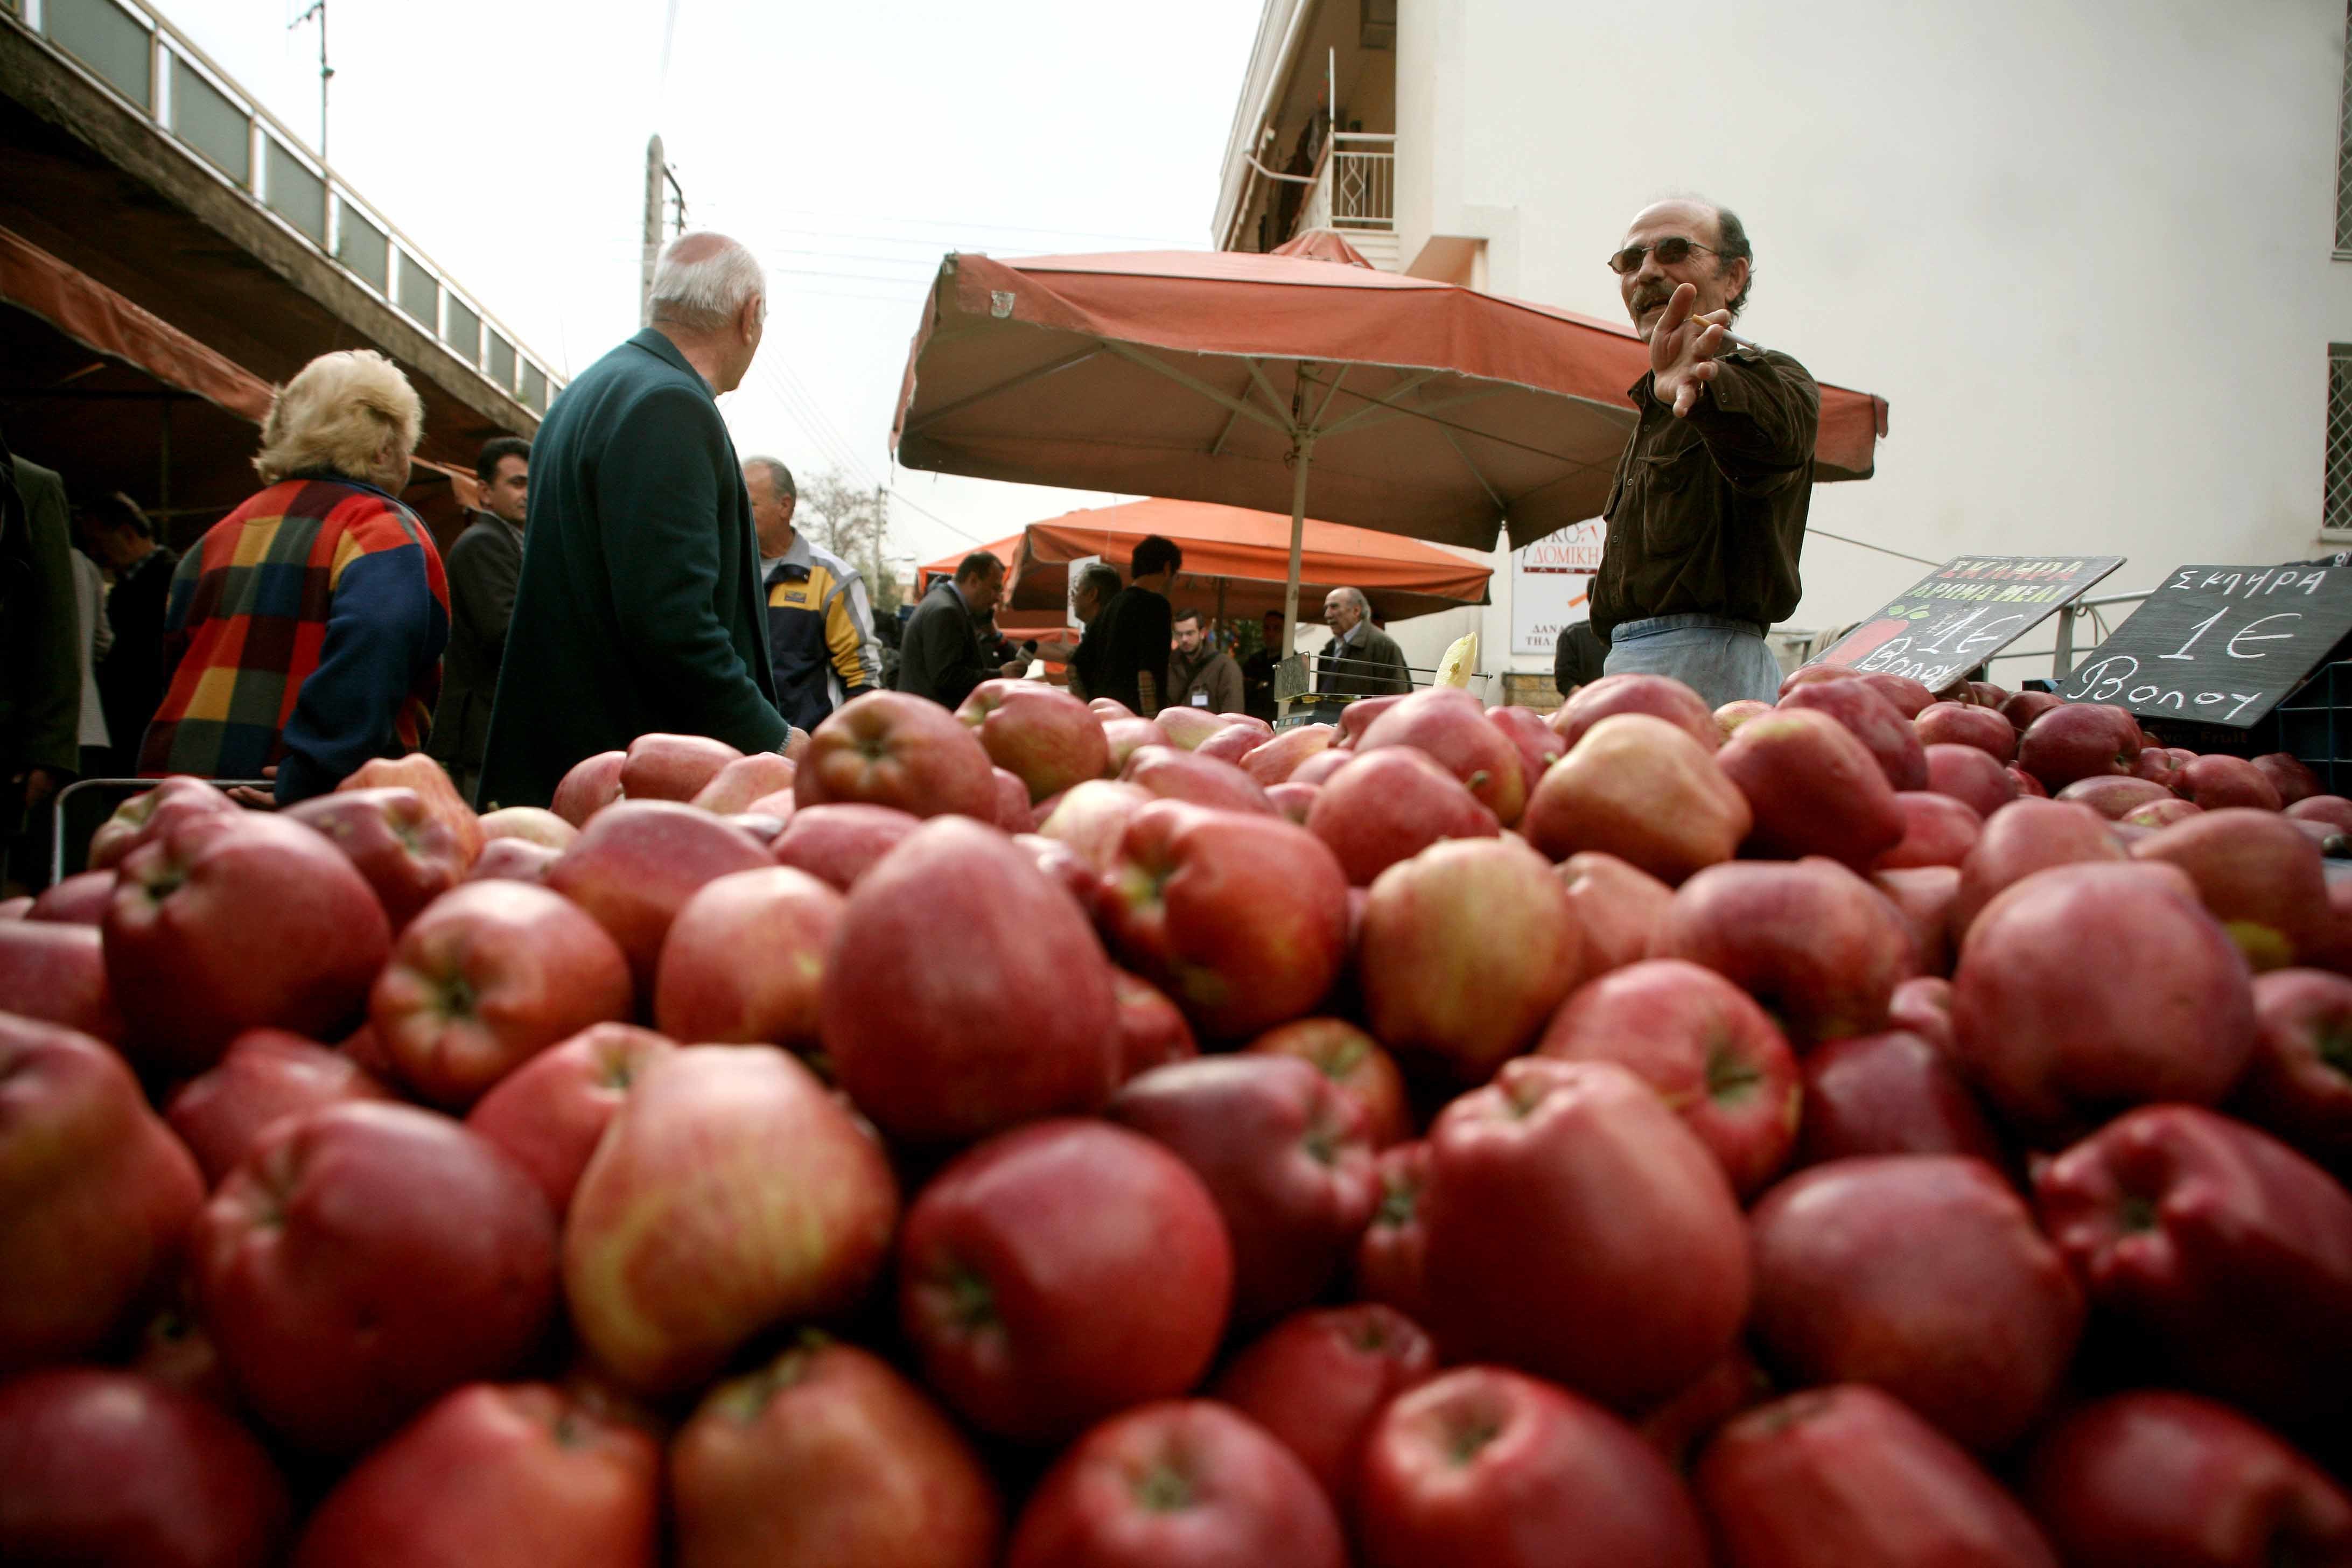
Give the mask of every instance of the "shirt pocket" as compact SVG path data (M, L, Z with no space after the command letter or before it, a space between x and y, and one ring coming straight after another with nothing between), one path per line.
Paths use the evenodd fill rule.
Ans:
M1716 506L1712 485L1713 465L1703 443L1695 439L1676 450L1637 456L1626 480L1627 500L1637 508L1645 554L1653 557L1680 555L1698 546L1714 529Z

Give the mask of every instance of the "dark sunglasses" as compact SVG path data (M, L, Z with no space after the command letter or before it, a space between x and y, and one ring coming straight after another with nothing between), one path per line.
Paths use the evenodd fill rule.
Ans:
M1683 237L1664 237L1654 246L1657 259L1662 266L1673 266L1686 260L1693 249L1720 256L1720 252ZM1639 269L1653 247L1642 245L1629 245L1609 258L1607 263L1611 269L1621 276L1630 274Z

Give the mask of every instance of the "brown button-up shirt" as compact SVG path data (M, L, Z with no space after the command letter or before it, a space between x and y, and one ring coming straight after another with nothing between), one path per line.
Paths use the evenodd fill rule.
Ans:
M1818 386L1799 361L1775 351L1743 346L1720 356L1718 373L1685 419L1651 396L1652 378L1646 374L1628 393L1641 413L1602 512L1610 526L1591 602L1593 630L1605 639L1618 624L1663 615L1705 613L1769 626L1793 613L1801 594L1799 566L1810 500L1820 404Z

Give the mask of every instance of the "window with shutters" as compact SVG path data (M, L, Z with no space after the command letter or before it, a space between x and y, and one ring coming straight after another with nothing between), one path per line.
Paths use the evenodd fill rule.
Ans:
M2328 396L2322 526L2325 534L2352 540L2352 343L2330 344L2328 363Z

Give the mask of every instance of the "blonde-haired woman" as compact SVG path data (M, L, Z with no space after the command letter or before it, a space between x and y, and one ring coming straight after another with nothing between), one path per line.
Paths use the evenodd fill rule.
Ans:
M450 620L444 567L424 523L398 500L422 427L422 403L398 369L380 353L360 349L317 357L275 395L255 465L266 487L214 526L182 561L172 582L163 644L169 689L142 741L140 772L253 778L274 767L276 801L283 805L326 792L369 759L418 749L427 730Z

